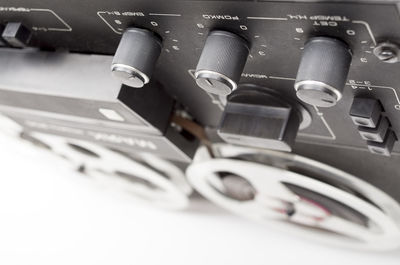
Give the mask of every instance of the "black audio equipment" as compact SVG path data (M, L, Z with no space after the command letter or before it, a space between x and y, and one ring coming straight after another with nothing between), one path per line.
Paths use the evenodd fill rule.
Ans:
M71 162L74 169L128 191L140 198L162 207L180 209L187 207L193 188L209 200L240 215L289 231L350 247L384 250L400 247L400 143L400 1L371 0L337 1L206 1L118 0L112 1L0 0L0 106L2 130L8 136L46 149Z

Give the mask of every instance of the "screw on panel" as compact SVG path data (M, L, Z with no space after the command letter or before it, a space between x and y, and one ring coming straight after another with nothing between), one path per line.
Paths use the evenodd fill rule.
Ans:
M396 63L400 61L400 53L399 46L390 42L382 42L384 43L380 43L374 48L373 52L376 57L381 61L387 63Z

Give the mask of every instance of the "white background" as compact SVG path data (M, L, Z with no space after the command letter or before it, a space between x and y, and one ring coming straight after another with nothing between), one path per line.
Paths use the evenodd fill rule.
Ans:
M39 152L29 146L0 136L0 264L9 265L16 264L67 265L138 264L218 264L222 265L249 264L305 264L309 265L352 264L373 265L400 264L400 252L394 252L381 254L351 251L320 245L269 230L268 227L236 217L202 200L197 199L189 210L181 212L169 212L151 208L136 202L126 195L115 194L95 185L86 177L68 170L64 162L44 151Z

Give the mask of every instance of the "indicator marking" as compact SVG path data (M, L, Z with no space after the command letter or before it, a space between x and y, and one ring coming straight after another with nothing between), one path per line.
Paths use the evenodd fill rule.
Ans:
M165 16L176 17L180 17L181 15L182 14L177 14L161 13L149 13L150 16Z
M252 20L271 20L280 21L284 21L288 20L288 18L284 18L268 17L247 17L247 19Z
M47 12L48 12L55 16L66 28L47 28L48 31L63 31L68 32L72 31L72 29L69 24L64 21L61 17L52 10L48 9L32 8L31 7L30 11Z
M108 22L102 15L103 14L107 13L104 11L98 11L97 14L100 18L111 30L117 34L120 34L121 36L122 32L118 31L109 23Z
M286 80L295 81L295 78L289 78L283 77L273 76L269 76L270 80L271 79Z
M375 47L377 44L377 43L370 27L368 23L364 21L358 20L353 20L352 23L359 24L361 24L365 26L371 38L374 45Z

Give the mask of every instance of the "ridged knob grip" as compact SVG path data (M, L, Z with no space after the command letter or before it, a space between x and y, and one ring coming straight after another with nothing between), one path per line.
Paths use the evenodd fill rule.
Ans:
M352 54L347 44L337 39L325 37L316 37L309 40L305 45L295 83L296 94L299 99L306 103L320 107L330 107L335 105L341 99L343 89L345 85L352 58Z
M128 28L123 34L112 63L111 69L113 76L120 80L124 84L133 87L142 87L149 82L157 60L161 52L162 46L161 39L152 32L144 29L134 28Z
M217 30L211 32L208 36L196 69L195 74L196 82L201 88L210 93L221 95L228 95L236 88L246 62L249 52L249 47L247 42L241 37L232 33L224 31Z

